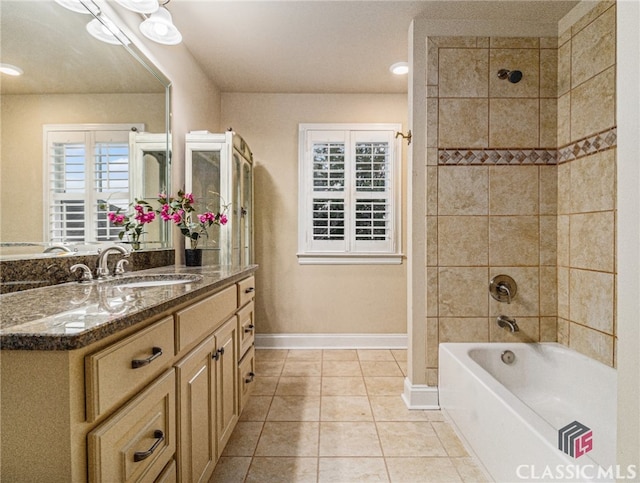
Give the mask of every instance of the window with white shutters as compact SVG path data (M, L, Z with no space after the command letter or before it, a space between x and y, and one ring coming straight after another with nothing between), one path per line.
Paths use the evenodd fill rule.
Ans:
M402 129L400 125L378 124L301 124L299 131L299 247L298 256L300 263L400 263L400 146L394 134Z
M48 242L74 242L117 241L120 228L109 223L107 213L120 208L127 211L130 200L129 132L133 129L143 130L144 125L45 125L44 130L45 190L48 195L45 199L45 232Z

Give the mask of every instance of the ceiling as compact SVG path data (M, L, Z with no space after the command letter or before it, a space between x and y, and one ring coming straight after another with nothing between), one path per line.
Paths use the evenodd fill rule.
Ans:
M407 91L407 76L393 76L388 67L395 62L407 60L409 24L414 17L424 16L433 19L481 19L505 21L516 20L554 24L579 2L559 0L500 0L492 1L424 0L420 1L316 0L255 1L233 0L172 0L167 6L183 35L184 43L211 79L224 92L303 93L402 93Z

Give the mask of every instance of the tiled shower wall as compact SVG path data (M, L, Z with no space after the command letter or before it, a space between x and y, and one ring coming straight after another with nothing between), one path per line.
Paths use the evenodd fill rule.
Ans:
M560 35L558 45L558 322L558 341L609 365L615 366L616 340L615 313L616 259L615 252L616 194L615 43L615 2L606 1L600 3L588 14Z
M613 4L605 1L558 38L431 37L427 39L427 320L427 384L437 386L438 346L439 342L559 341L608 364L614 365L614 329L615 137L614 92L615 32ZM489 296L489 279L498 274L508 274L516 280L519 292L511 304L499 303ZM503 314L516 318L521 332L512 334L496 325L496 316ZM497 77L497 71L503 69L523 71L523 80L515 85Z
M427 41L427 144L427 384L437 385L437 347L439 342L556 341L556 263L557 121L557 38L430 37ZM497 274L508 274L517 282L518 292L511 304L496 302L489 294L489 280ZM516 318L521 331L512 334L497 326L496 317L501 314ZM503 69L523 71L523 78L517 85L498 78L497 71Z

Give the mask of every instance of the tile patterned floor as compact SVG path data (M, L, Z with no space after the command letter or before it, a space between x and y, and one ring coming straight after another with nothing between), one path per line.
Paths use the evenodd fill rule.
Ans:
M409 411L400 397L406 372L406 350L256 350L256 387L216 468L209 483L307 483L403 482L407 483L482 482L486 479L439 411Z

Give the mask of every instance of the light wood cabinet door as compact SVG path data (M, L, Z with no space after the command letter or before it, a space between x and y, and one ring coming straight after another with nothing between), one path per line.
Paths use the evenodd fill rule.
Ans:
M255 385L255 349L252 345L241 360L238 369L239 393L239 405L240 403L239 413L241 414L248 401L250 395Z
M179 396L178 398L179 432L178 454L179 480L184 483L207 482L213 472L217 457L216 443L215 400L216 375L215 370L215 362L212 358L215 348L215 336L210 336L195 348L176 365Z
M254 302L252 301L238 311L239 333L238 335L239 345L239 358L241 359L250 347L253 346L255 339L255 317Z
M238 336L237 315L225 322L214 334L216 341L215 365L216 379L217 426L218 456L219 458L239 418L238 385L237 371L238 365Z

